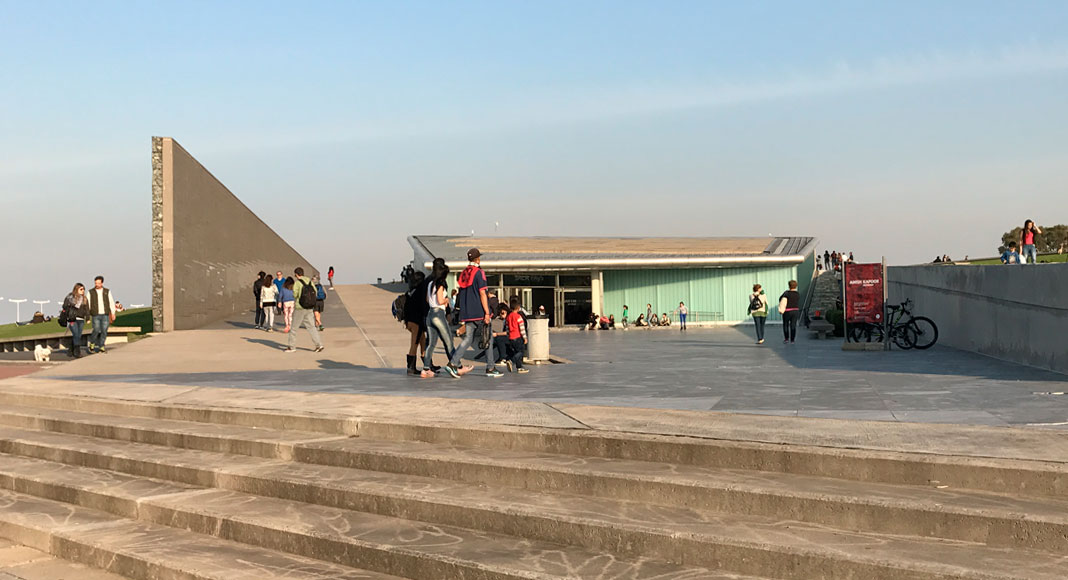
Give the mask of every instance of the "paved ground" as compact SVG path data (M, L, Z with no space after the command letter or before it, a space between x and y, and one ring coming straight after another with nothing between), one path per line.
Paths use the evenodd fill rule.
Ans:
M842 352L840 342L812 340L805 333L797 344L785 345L775 339L780 327L769 327L770 342L757 347L745 328L692 329L684 335L676 330L647 330L553 333L553 352L574 360L573 364L540 366L529 374L492 379L480 376L482 365L462 380L409 378L396 368L374 368L402 361L407 337L399 324L388 320L388 303L393 293L371 287L353 287L342 295L356 318L374 321L345 325L342 312L328 313L335 321L327 331L328 350L320 356L307 351L285 356L277 351L284 334L265 335L240 322L227 323L214 329L157 337L130 345L119 352L43 372L39 375L99 381L276 390L490 399L689 410L709 410L772 415L894 421L1068 427L1068 395L1044 394L1068 391L1068 376L1013 364L949 348L907 352Z

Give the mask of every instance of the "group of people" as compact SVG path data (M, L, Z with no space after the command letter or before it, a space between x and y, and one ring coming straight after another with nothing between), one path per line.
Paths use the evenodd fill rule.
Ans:
M282 316L283 332L289 334L287 348L283 351L288 353L295 352L296 338L293 330L303 326L307 327L315 346L315 353L325 350L318 332L324 330L322 319L327 292L317 276L307 277L302 267L296 267L293 276L286 277L281 270L277 271L274 277L262 271L259 272L252 289L256 303L254 324L256 329L274 333L277 316ZM333 267L331 267L328 276L332 288Z
M450 293L448 286L449 267L442 258L435 258L429 277L416 270L408 276L408 287L397 314L410 334L410 348L407 357L407 374L430 379L443 371L453 378L459 378L473 370L473 365L463 365L462 360L469 348L476 344L476 360L484 356L486 364L485 374L489 377L504 376L496 367L503 362L511 372L528 373L522 362L527 344L526 315L517 296L502 304L489 289L485 272L480 268L482 253L476 248L471 248L467 254L469 263L457 278L457 288ZM442 366L433 365L433 353L439 341L442 345L448 361ZM449 321L452 314L459 327L454 331ZM454 346L453 336L461 336L460 346ZM417 353L421 354L422 369L416 368L420 358Z
M850 263L854 262L853 254L851 251L847 253L834 251L825 250L821 262L817 254L817 268L823 270L832 271L841 271L842 264L847 262Z
M933 260L933 263L951 263L954 261L947 255L949 254L944 254L944 255L937 257Z
M115 320L117 301L113 300L110 290L104 286L104 276L96 276L93 289L88 291L82 283L75 283L71 293L64 298L61 308L60 325L64 324L71 330L71 347L69 354L72 359L84 356L81 352L83 345L89 354L106 353L106 342L109 325ZM92 329L88 344L83 344L83 330L87 321L91 321Z
M1026 220L1021 232L1020 251L1016 251L1018 247L1016 241L1010 241L1008 246L1000 256L1002 264L1011 265L1027 264L1029 258L1031 264L1038 264L1038 256L1036 248L1036 236L1041 235L1042 231L1031 219Z
M795 342L800 312L801 297L797 289L798 285L797 280L790 280L788 284L788 289L779 297L778 306L778 311L782 317L784 338L784 344ZM767 296L761 284L754 284L753 291L749 296L748 314L753 317L756 333L756 344L763 344L765 340L765 327L769 309Z
M635 327L667 327L672 325L672 318L666 313L656 314L651 304L647 304L646 314L640 313L633 323ZM607 330L616 328L616 320L613 314L608 316L591 313L590 319L583 328L587 330ZM678 315L680 330L687 330L688 309L684 302L680 302L678 307L671 313ZM628 305L624 305L621 320L623 330L627 329L630 324Z

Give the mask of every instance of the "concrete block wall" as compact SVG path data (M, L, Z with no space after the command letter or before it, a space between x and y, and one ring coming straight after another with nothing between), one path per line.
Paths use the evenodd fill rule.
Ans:
M289 276L298 265L310 276L318 273L308 261L266 224L172 138L153 137L153 244L153 317L157 331L195 329L225 318L247 312L254 307L252 284L257 273L262 270L273 273L279 269Z
M935 321L939 329L939 343L1013 362L1068 373L1068 264L1050 264L1035 266L954 266L926 265L888 268L888 290L891 303L899 303L909 297L914 303L913 314L926 316Z

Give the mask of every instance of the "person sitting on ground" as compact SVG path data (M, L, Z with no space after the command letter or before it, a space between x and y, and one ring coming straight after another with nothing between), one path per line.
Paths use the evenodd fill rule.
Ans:
M602 314L599 318L598 323L601 330L609 330L609 319Z
M125 311L125 307L123 306L121 302L117 301L116 300L114 308L115 312L121 312Z
M648 324L645 319L645 315L640 313L638 317L635 321L634 325L637 327L643 327L648 326Z
M647 321L649 326L655 327L660 325L660 320L658 316L654 312Z
M671 325L671 320L666 313L662 313L661 317L660 318L660 326L662 326L666 327Z
M608 326L611 330L615 328L615 321L614 314L608 316Z

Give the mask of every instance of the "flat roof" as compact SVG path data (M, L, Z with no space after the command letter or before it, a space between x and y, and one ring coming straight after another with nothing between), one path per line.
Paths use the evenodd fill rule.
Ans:
M434 258L442 257L451 268L467 264L466 252L473 247L479 248L483 255L482 264L487 268L501 270L550 269L645 268L668 267L708 267L801 262L815 248L815 237L486 237L431 235L415 235L408 239L418 259L424 259L423 267L429 268Z

